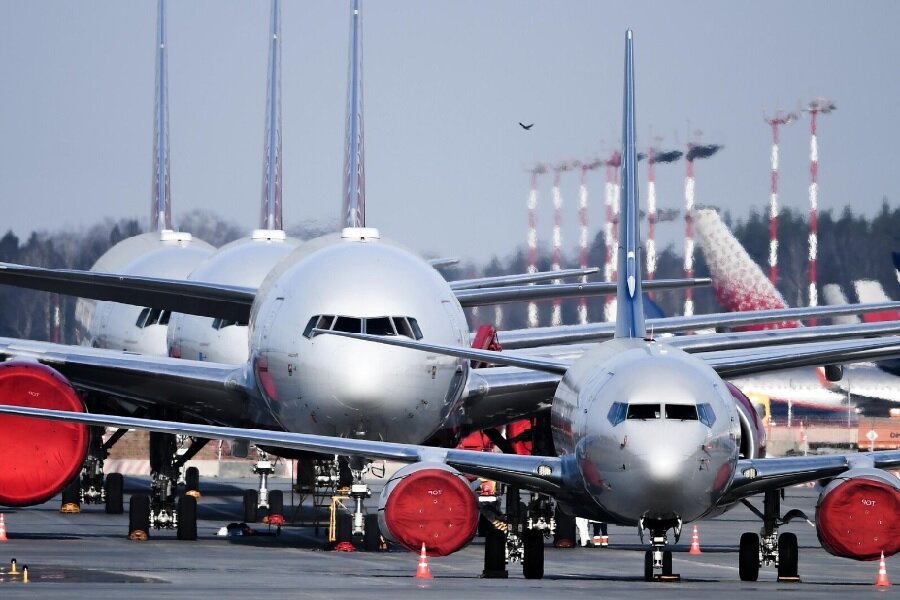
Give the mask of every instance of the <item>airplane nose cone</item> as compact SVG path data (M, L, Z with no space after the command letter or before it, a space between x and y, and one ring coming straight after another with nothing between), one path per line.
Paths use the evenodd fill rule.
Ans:
M687 456L663 449L644 456L644 462L650 485L668 486L677 483L682 477Z

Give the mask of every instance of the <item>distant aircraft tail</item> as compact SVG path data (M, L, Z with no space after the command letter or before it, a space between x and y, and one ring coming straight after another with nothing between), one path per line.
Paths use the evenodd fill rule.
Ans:
M158 231L172 229L170 187L167 76L166 21L166 0L158 0L155 84L154 137L154 155L151 218L151 227Z
M844 305L849 304L849 301L839 284L830 283L823 286L823 297L827 305ZM860 322L860 317L853 315L846 315L831 318L833 324L856 324Z
M886 302L891 301L884 290L882 285L879 281L871 280L855 280L854 285L859 303ZM869 313L862 315L863 322L876 322L900 320L900 312L896 311L886 311L875 313Z
M365 227L365 188L362 73L362 42L360 0L353 0L352 8L348 79L348 98L347 113L342 218L344 227Z
M710 270L714 290L719 303L730 311L743 311L788 308L786 301L720 219L719 215L714 209L702 209L694 211L694 224L698 242L701 247ZM765 325L747 326L740 330L754 330L799 327L800 323L795 320Z
M272 0L267 77L267 90L263 177L263 184L261 214L261 228L269 230L282 230L282 132L281 101L281 0Z
M617 338L642 338L646 336L641 287L641 256L638 213L637 160L636 143L635 105L633 46L633 33L630 29L626 32L625 51L625 65L623 107L623 144L621 178L621 215L619 225L619 249L618 264L616 334Z

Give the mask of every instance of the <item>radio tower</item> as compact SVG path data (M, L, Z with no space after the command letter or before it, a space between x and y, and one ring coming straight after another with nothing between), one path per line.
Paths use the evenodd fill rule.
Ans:
M647 155L648 163L648 201L648 233L646 245L646 279L654 279L657 262L657 257L655 245L655 226L659 219L656 201L655 174L655 165L674 162L684 154L679 150L659 151L654 147L650 147ZM656 143L660 142L662 138L656 138Z
M528 265L527 270L530 274L537 272L537 237L535 212L538 198L537 185L538 176L547 172L547 167L542 164L538 164L530 170L531 176L531 180L530 189L527 201L528 217L528 234L527 238L528 252ZM528 327L533 328L539 326L539 319L537 306L535 301L528 302L527 315L527 319Z
M687 162L685 186L685 245L684 270L686 278L694 278L694 241L693 212L695 193L694 160L708 158L714 155L723 146L714 144L704 145L689 143L687 152L685 156ZM684 316L694 315L694 309L692 289L687 287L684 308Z
M560 190L560 174L578 166L578 163L570 163L562 162L553 168L554 174L552 192L552 196L554 209L553 244L553 256L552 271L559 271L561 268L561 247L562 243L561 224L561 218L562 198ZM562 324L561 299L555 298L553 302L551 321L551 326L558 326ZM561 280L555 279L553 284L562 284Z
M579 218L580 228L579 245L580 267L583 269L588 268L588 250L589 246L588 231L588 193L585 180L587 171L596 169L604 163L599 158L594 160L580 164L581 172L579 190ZM578 314L579 324L588 324L588 317L587 300L584 296L579 299ZM582 277L582 283L587 283L587 275Z
M805 111L810 113L811 121L810 166L810 175L809 198L810 203L809 226L809 306L817 306L817 274L816 270L817 250L817 219L818 197L817 181L818 163L817 124L817 114L830 114L836 107L834 103L825 98L819 97L810 102ZM810 324L815 325L816 321L811 319Z
M606 222L604 228L604 237L606 248L606 263L604 267L604 275L607 282L613 281L616 275L617 255L617 229L619 206L619 181L618 174L621 163L621 156L619 152L614 150L610 156L605 162L606 170L606 195L605 199L606 207ZM613 321L615 313L615 298L608 295L604 309L604 317L606 321Z
M778 214L778 170L779 148L779 128L796 120L798 114L794 113L783 114L779 109L772 118L764 116L764 121L770 125L772 133L771 167L769 226L770 234L769 257L769 279L772 284L776 286L778 273L777 262L778 238L777 240Z

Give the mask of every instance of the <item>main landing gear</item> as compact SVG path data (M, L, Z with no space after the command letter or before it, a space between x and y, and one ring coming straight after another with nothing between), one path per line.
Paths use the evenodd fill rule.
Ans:
M149 495L143 494L136 494L131 497L129 515L129 539L147 539L150 528L159 529L175 529L179 540L197 540L197 497L200 493L195 489L189 489L183 494L178 495L178 483L180 468L204 447L208 441L204 439L192 439L188 449L179 453L176 435L150 432L150 443L151 491ZM186 487L196 487L199 482L199 474L195 468L188 468L185 474Z
M748 532L741 535L739 550L739 573L742 581L757 581L761 565L776 564L779 582L800 582L798 570L798 544L796 535L789 532L778 534L778 527L796 518L808 519L805 514L798 510L791 510L782 518L779 513L783 490L776 490L764 493L763 511L761 512L746 500L741 500L751 511L762 519L763 525L759 535Z
M105 509L108 514L121 514L123 510L123 478L121 474L114 473L104 476L104 461L108 456L110 448L126 433L128 429L118 429L105 443L102 438L106 428L100 427L90 427L90 437L87 454L80 473L63 491L60 511L64 513L79 513L81 504L105 504Z
M683 523L679 520L673 521L660 521L646 522L642 519L639 525L639 534L642 540L644 529L650 531L650 539L651 549L645 552L644 561L644 581L680 581L680 575L673 573L672 552L666 549L668 542L667 531L673 528L676 544L680 538Z
M496 507L483 507L481 518L481 528L484 532L485 548L483 578L508 578L507 564L521 562L523 570L523 574L526 579L541 579L544 575L544 560L545 538L553 537L556 527L553 503L549 497L541 494L532 494L527 505L521 501L520 491L517 487L506 486L506 507L505 514L500 514Z

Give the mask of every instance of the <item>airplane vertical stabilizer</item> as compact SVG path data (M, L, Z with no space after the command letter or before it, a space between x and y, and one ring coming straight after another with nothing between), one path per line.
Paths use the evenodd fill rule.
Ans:
M153 188L152 193L151 228L159 231L172 229L170 193L170 176L169 153L167 72L166 25L166 0L158 0L158 11L155 80L154 143Z
M266 121L265 126L263 183L261 217L261 228L268 230L282 230L282 132L281 97L281 0L272 0L267 78Z
M621 215L619 225L619 243L617 297L616 337L635 338L642 338L646 336L641 287L641 256L638 211L637 165L634 85L633 42L632 30L627 30L626 35L625 70L623 109L623 144L621 178Z
M848 305L849 301L839 284L832 283L823 285L823 297L827 305ZM830 318L833 324L856 324L860 322L860 318L855 315L844 315Z
M362 41L360 0L353 0L352 4L348 78L348 97L346 131L346 146L343 185L343 208L342 213L343 225L347 227L365 227L365 188L362 77Z

